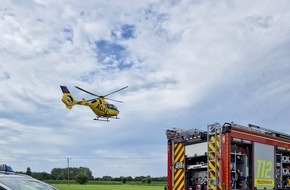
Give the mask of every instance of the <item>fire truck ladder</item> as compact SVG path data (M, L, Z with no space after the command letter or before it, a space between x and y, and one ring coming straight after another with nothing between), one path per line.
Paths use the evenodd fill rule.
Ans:
M216 124L208 125L207 141L208 139L208 155L207 153L208 161L208 172L207 170L208 181L207 186L208 186L207 190L222 190L221 181L221 140L222 126L218 123L214 123Z

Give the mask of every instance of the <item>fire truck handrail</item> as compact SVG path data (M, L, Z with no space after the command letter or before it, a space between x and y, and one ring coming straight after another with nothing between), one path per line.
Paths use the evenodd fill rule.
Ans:
M189 141L193 139L201 139L206 138L207 133L206 131L202 131L198 129L194 128L188 130L184 130L176 128L171 128L173 129L167 129L166 132L167 139L172 140L176 142L185 142Z
M185 130L177 128L173 128L171 129L167 129L166 132L167 139L177 142L189 142L193 139L203 139L205 135L206 136L211 134L212 132L211 130L207 131L202 131L196 128L188 129L190 130ZM244 126L239 124L236 124L233 122L229 123L224 123L222 131L224 133L228 131L232 127L242 129L251 132L255 132L260 133L274 137L277 137L290 140L290 134L284 133L269 129L261 127L256 125L250 124L248 126ZM211 126L213 130L215 126L221 126L217 123L216 123L212 125L208 125Z
M279 137L285 139L290 139L290 134L284 133L269 129L261 127L256 125L250 124L247 125L249 126L243 126L232 122L229 124L233 127L236 127L241 129L248 130L252 132L257 132L272 136L277 137Z

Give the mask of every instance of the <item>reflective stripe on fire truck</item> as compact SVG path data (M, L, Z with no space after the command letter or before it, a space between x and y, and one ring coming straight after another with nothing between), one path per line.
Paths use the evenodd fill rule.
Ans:
M220 170L220 160L221 162L220 155L220 135L216 135L218 136L212 136L209 138L208 147L208 179L209 177L208 184L209 190L221 190L222 188L220 182L221 173Z
M184 184L185 176L184 171L185 149L182 143L178 143L174 144L174 185L173 190L184 190Z

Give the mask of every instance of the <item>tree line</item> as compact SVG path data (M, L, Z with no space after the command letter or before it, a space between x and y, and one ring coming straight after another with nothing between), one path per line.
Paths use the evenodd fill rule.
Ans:
M125 183L128 181L137 182L148 183L148 185L152 181L164 182L168 178L164 177L152 177L148 175L149 176L138 176L134 177L128 176L113 177L107 175L102 177L98 177L94 178L90 169L86 167L82 167L58 168L52 168L51 173L43 172L32 172L31 168L29 167L28 167L25 173L25 174L29 175L35 178L43 181L44 180L75 180L79 182L80 181L82 182L90 180L101 181L113 181ZM20 173L24 173L25 172L18 172Z
M66 168L53 168L50 174L45 172L32 172L30 167L28 167L25 173L25 175L26 174L40 180L74 180L77 182L81 184L85 184L88 180L93 180L94 178L90 169L85 167L81 167L77 168L76 167ZM20 173L24 173L25 172L18 172Z
M128 176L124 176L116 177L106 176L94 178L94 180L101 181L123 181L125 178L126 180L127 181L139 182L141 181L142 183L142 180L150 178L153 181L161 182L166 181L167 177L163 176L165 177L152 177L149 175L147 176L138 176L134 177Z

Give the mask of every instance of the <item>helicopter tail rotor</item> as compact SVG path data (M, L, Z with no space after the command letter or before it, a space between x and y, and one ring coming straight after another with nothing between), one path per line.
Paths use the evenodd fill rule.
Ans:
M61 89L63 93L62 100L63 104L64 103L68 109L72 109L73 106L77 104L81 104L83 101L84 100L80 101L76 101L66 86L60 86Z

